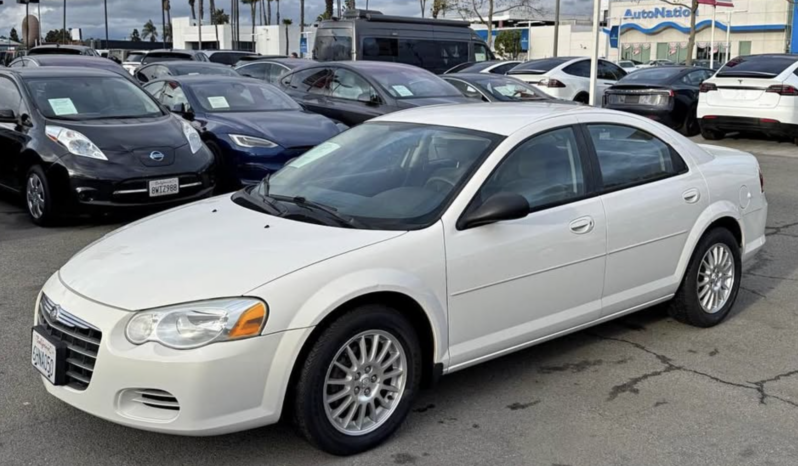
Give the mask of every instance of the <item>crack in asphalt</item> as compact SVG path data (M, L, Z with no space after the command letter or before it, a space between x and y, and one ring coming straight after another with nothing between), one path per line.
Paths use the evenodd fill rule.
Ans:
M764 274L751 273L750 271L743 274L756 277L777 280L798 281L798 278L782 277L778 276L762 275Z
M764 294L756 290L748 288L741 286L740 289L741 289L748 292L760 297L764 299L767 299L767 296Z
M653 356L665 366L663 369L646 373L630 379L625 383L612 387L606 401L613 401L620 395L624 393L639 393L637 385L646 380L657 377L671 372L680 371L695 374L724 385L756 391L759 397L759 404L767 405L767 399L770 398L781 401L794 407L798 407L798 403L766 392L765 385L789 377L798 375L798 370L782 373L770 378L757 381L750 381L746 383L739 383L725 380L713 375L680 365L675 364L671 358L651 350L642 344L620 338L610 337L592 333L587 333L601 340L612 341L630 345Z
M787 224L780 226L776 227L766 226L766 230L774 230L770 232L766 232L766 236L773 236L778 235L794 237L798 237L798 235L788 234L782 233L782 230L797 226L798 226L798 221L793 223Z

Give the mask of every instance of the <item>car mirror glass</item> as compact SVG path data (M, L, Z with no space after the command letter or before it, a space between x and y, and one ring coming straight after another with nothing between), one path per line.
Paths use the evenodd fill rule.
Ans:
M18 123L18 119L14 111L10 109L0 109L0 123Z
M519 194L511 192L500 192L490 197L481 205L475 209L465 214L458 223L458 229L466 229L503 221L524 218L529 214L530 208L528 201L524 197Z

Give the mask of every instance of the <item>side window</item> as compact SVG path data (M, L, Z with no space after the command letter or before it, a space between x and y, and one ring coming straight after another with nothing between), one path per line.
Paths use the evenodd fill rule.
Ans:
M573 76L589 78L590 76L590 60L583 60L576 63L570 65L563 69L564 72Z
M705 70L700 70L689 73L680 80L685 84L693 86L699 86L706 78L707 74Z
M9 78L0 77L0 109L6 110L10 109L17 113L18 113L22 104L22 100L21 95L16 85Z
M481 43L474 43L474 62L482 62L486 61L490 59L490 54L488 49L486 45Z
M398 59L399 51L398 39L392 38L383 38L367 37L363 39L362 45L361 56L366 60L396 62Z
M685 171L686 167L684 162L667 144L650 134L635 128L617 125L596 124L588 126L589 133L597 154L604 187L607 190L614 190L637 185L669 177Z
M161 103L168 108L166 109L172 110L177 104L183 104L187 110L190 106L181 87L177 84L172 82L167 82L160 97Z
M476 89L472 86L462 81L453 79L446 79L447 82L451 84L455 87L465 96L469 98L481 101L484 99L482 94Z
M333 80L331 86L331 97L349 100L356 100L366 102L371 101L377 94L373 87L362 77L350 71L342 69L337 69L334 74Z
M328 90L330 78L332 71L328 68L315 68L293 74L290 83L290 87L304 92L315 93L317 94L324 93Z
M598 79L608 80L611 81L616 81L622 78L626 73L615 65L611 63L601 60L599 60L598 65Z
M286 73L291 71L290 69L281 65L273 64L268 68L266 76L266 80L271 83L276 83L282 75Z
M140 69L136 72L136 76L135 76L138 81L142 83L145 83L150 81L149 77L148 77L150 69L146 67Z
M506 64L498 66L492 69L490 72L492 74L506 75L508 72L518 65L518 63L509 63L511 64Z
M157 83L152 83L144 85L143 88L155 98L159 101L163 91L164 85L162 81Z
M490 176L481 189L477 199L481 202L500 192L513 192L524 196L529 203L532 211L578 199L585 195L587 191L580 154L574 129L568 127L547 132L529 139L513 150Z
M266 76L266 72L270 65L265 63L257 63L249 65L239 68L237 71L243 76L259 79L265 79Z

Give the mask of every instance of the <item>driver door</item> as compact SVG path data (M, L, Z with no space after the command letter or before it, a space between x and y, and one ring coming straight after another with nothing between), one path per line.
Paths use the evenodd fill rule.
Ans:
M606 221L603 207L596 193L585 142L570 116L548 121L545 129L538 125L524 137L518 137L515 146L503 157L493 157L486 162L471 182L481 179L479 190L471 197L467 188L462 195L471 198L469 209L500 192L513 192L524 196L530 204L530 212L525 218L465 229L458 229L459 214L445 217L450 343L450 369L465 367L585 324L600 317L606 258Z
M382 106L382 99L374 87L364 78L358 74L346 69L336 68L330 86L329 105L329 117L342 122L350 126L355 126L383 114Z

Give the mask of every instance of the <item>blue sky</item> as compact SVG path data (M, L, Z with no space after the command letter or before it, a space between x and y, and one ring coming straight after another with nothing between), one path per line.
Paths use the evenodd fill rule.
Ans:
M135 27L139 29L151 18L158 26L161 21L160 0L107 0L109 21L110 39L125 39ZM67 0L67 28L81 27L85 37L104 38L103 0ZM420 15L419 0L369 0L369 8L382 11L387 14L415 16ZM16 27L21 34L21 23L25 9L24 5L17 5L15 0L5 0L4 5L0 6L0 35L8 36L11 27ZM43 32L61 27L63 0L41 0ZM589 16L592 6L592 0L562 0L562 10L564 14L583 14ZM281 16L298 21L299 0L281 0ZM324 11L324 0L306 0L306 21L310 21ZM172 17L191 15L187 0L171 0ZM217 0L217 8L222 8L229 12L230 0ZM241 5L242 22L249 22L249 8ZM553 12L553 0L540 0L540 5ZM367 0L357 0L358 7L364 8ZM206 18L208 14L208 0L205 0ZM31 4L31 11L36 11L36 5ZM433 0L427 0L429 8Z

